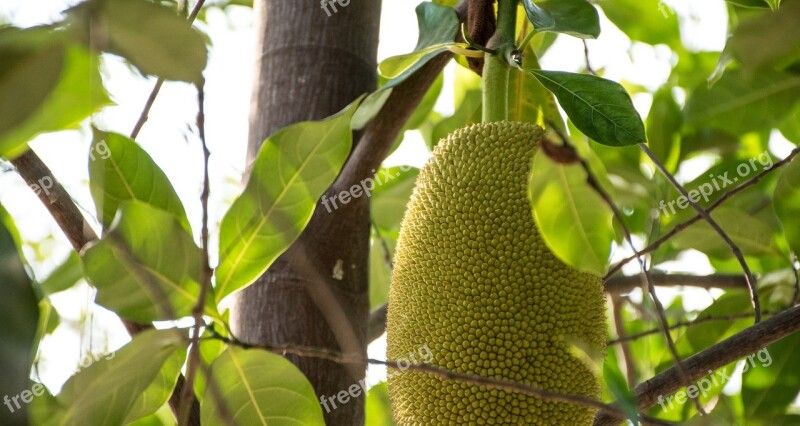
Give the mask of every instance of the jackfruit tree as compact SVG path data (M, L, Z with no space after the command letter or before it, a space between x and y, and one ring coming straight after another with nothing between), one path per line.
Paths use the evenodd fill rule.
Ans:
M614 425L619 424L800 425L800 261L800 147L800 0L659 1L655 0L435 0L412 4L363 0L324 0L319 4L280 0L56 0L0 3L0 398L0 424L5 425L276 425ZM415 42L406 15L417 19Z

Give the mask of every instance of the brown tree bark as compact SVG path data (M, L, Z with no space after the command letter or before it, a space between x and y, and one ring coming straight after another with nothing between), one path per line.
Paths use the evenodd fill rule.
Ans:
M310 346L365 354L368 308L369 199L360 197L330 212L318 205L310 224L288 251L281 256L257 282L236 296L231 313L232 329L239 339L255 344L278 345L285 344ZM253 159L263 140L280 128L299 121L321 119L338 111L363 93L374 90L376 86L376 58L381 0L352 0L328 5L329 16L318 3L281 0L255 0L255 11L257 44L256 67L251 105L248 163ZM334 396L364 378L365 365L340 365L326 360L288 356L309 378L318 396ZM364 424L363 394L324 414L328 425ZM350 187L353 182L339 180L327 192L328 197Z

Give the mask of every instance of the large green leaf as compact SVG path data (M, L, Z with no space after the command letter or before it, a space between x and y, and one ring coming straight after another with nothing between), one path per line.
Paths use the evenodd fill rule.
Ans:
M529 19L533 23L535 31L547 31L564 33L581 38L598 38L600 31L599 16L594 6L585 0L543 0L535 3L531 0L523 0L523 6Z
M191 237L173 215L140 202L124 202L112 227L106 235L83 251L82 258L87 278L97 289L97 303L114 311L122 317L140 322L173 319L190 315L199 297L201 269L201 253ZM219 316L210 302L205 313L215 317Z
M385 304L388 300L388 296L392 271L386 259L391 259L391 254L386 253L385 245L381 241L377 235L373 232L370 250L369 267L369 291L370 309L374 309Z
M102 83L94 56L79 45L66 44L53 35L37 31L29 35L28 30L4 29L0 33L0 101L0 155L12 159L26 150L26 143L40 133L66 129L74 127L102 106L108 104L109 100Z
M601 144L613 146L623 146L644 143L646 139L644 126L625 89L618 83L595 76L556 71L529 70L547 89L553 92L558 99L561 106L578 129L586 135Z
M33 114L44 102L55 87L63 70L65 50L63 44L56 43L53 36L40 29L20 30L10 27L0 29L0 135L12 129Z
M48 295L69 289L81 279L83 278L83 270L81 264L79 255L72 250L64 262L51 272L45 280L41 281L40 285L45 295Z
M684 112L687 122L695 127L711 127L737 134L741 134L756 130L770 129L780 124L789 113L800 95L800 76L771 71L763 71L751 77L740 70L732 70L725 73L723 77L710 89L704 85L696 89L687 100Z
M29 377L31 366L33 348L37 346L34 341L37 331L39 316L38 302L30 280L25 270L15 241L6 224L9 218L1 205L0 208L0 285L2 289L2 297L0 297L0 369L2 376L0 383L0 395L16 396L29 389ZM17 425L27 424L27 407L24 403L19 406L14 406L13 411L5 407L0 408L0 424Z
M735 208L722 207L713 211L711 215L720 226L745 255L757 255L780 254L772 237L772 231L767 223L759 218ZM718 233L704 220L693 225L674 237L672 241L675 246L681 248L692 248L714 257L725 258L732 256L731 250Z
M138 0L89 0L78 5L68 11L72 24L81 36L94 47L125 57L144 74L152 74L168 80L176 80L196 83L201 81L202 73L207 61L207 53L204 36L171 9L150 1Z
M125 419L126 424L156 413L169 399L172 394L179 376L186 357L186 349L180 348L171 355L164 363L156 376L145 390L141 393L133 404Z
M780 220L789 246L795 253L800 255L800 219L800 161L794 160L787 165L781 172L773 194L772 202L776 213Z
M745 358L745 365L747 369L743 375L741 396L745 407L745 418L750 421L757 420L781 420L787 413L787 409L797 397L800 392L800 371L797 367L797 360L800 356L800 334L795 333L752 354Z
M369 388L366 399L365 408L365 424L369 426L394 426L395 424L392 416L387 384L383 381Z
M793 110L779 126L778 128L783 136L788 140L796 144L800 144L800 103L797 103Z
M672 173L676 170L680 153L680 130L682 123L682 116L680 107L674 99L669 87L659 90L654 96L647 120L647 133L648 145L657 158L661 160Z
M211 367L211 378L219 392L215 395L211 386L207 386L206 394L201 402L201 419L203 424L224 424L224 412L236 425L268 425L272 426L293 425L324 425L322 409L311 385L301 371L285 358L262 350L230 347L215 360ZM225 407L222 411L218 405L218 395L223 396Z
M630 38L636 40L655 45L664 43L672 47L681 46L678 20L676 15L663 0L601 0L596 3L602 8L606 16Z
M371 215L374 224L383 230L392 231L399 229L400 222L405 212L406 206L414 187L420 170L409 166L398 166L400 167L381 168L372 179L376 182L366 184L374 186L371 202Z
M129 413L139 411L143 405L143 399L155 381L160 380L160 374L166 362L173 362L178 351L185 351L186 336L178 329L148 330L135 336L132 341L114 353L113 357L108 357L97 360L88 367L70 378L65 384L57 398L63 410L60 414L60 424L90 425L95 424L123 424Z
M187 231L191 231L184 207L166 175L137 143L123 135L95 130L95 136L89 155L90 189L96 205L98 219L105 228L109 227L114 219L121 203L128 201L140 201L173 214Z
M543 238L554 254L567 264L583 271L603 275L607 269L609 255L614 235L612 224L612 212L595 190L586 183L586 171L578 164L567 165L556 163L540 151L534 156L529 188L531 204L537 226Z
M761 16L742 22L735 30L729 42L734 55L746 69L752 70L772 66L782 66L800 58L800 33L797 29L800 18L800 2L793 1L785 4L774 13L766 13Z
M382 75L391 79L384 87L388 88L393 87L400 83L435 56L447 50L452 46L457 45L454 40L459 27L459 20L455 12L451 7L443 6L430 2L422 2L416 8L419 30L418 42L413 52L408 54L391 57L381 62L379 69ZM463 44L457 44L462 47L467 47Z
M216 270L216 293L217 301L255 281L281 253L285 251L300 234L310 220L317 201L336 178L350 151L352 143L352 132L350 121L359 103L360 98L340 112L322 121L296 123L280 130L265 140L257 155L252 167L252 173L244 192L236 200L225 215L220 226L220 263ZM337 203L334 208L343 206Z
M511 95L509 102L509 120L516 121L525 121L534 123L544 127L554 126L565 132L564 122L552 93L548 90L530 73L512 70L509 76L509 86ZM523 52L522 65L523 69L539 69L540 66L532 45L529 43Z

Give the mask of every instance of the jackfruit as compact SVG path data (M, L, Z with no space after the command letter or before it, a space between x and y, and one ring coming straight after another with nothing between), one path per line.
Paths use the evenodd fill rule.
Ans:
M432 365L455 371L530 385L556 392L599 397L599 384L585 360L573 355L576 341L600 354L605 350L606 329L604 299L600 277L577 271L558 260L546 246L536 228L527 195L529 170L543 130L533 124L514 122L479 123L456 131L441 141L420 174L401 227L390 290L387 326L387 358L406 359L426 344L432 355ZM397 370L389 371L388 385L395 419L401 425L591 425L596 410L561 402L552 402L514 392L446 380L426 373Z

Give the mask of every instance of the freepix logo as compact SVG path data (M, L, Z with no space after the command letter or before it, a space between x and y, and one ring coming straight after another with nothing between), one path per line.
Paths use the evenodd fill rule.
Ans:
M661 213L668 217L676 213L676 204L679 209L684 209L690 205L689 202L696 203L702 198L706 203L713 193L721 190L729 186L732 186L742 178L746 177L758 169L756 162L762 166L763 170L767 170L771 169L773 165L773 161L768 151L764 151L756 157L751 158L749 161L741 163L737 166L735 171L738 176L734 176L729 170L719 175L710 174L711 182L707 182L700 185L696 188L688 191L688 198L682 195L675 199L669 201L661 200L659 203L659 209Z
M328 396L322 395L319 401L327 413L349 402L351 398L358 398L362 393L366 395L367 389L365 379L361 379L356 383L352 384L347 390L343 390L334 395ZM433 354L427 344L417 348L417 353L409 353L407 357L397 359L398 370L401 372L407 369L413 364L429 364L433 359ZM389 373L390 377L398 372Z
M730 379L724 368L716 372L709 370L708 375L694 384L687 386L685 391L682 390L665 398L661 395L658 396L658 402L663 410L673 409L673 400L679 404L685 403L688 398L696 398L700 396L706 397L707 393L712 389L712 386L723 387ZM752 368L759 367L769 367L772 363L772 358L766 347L757 352L749 355L745 360L743 371L744 374ZM755 363L757 358L759 363Z

